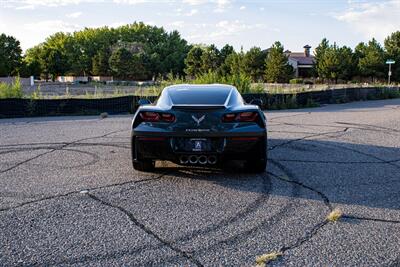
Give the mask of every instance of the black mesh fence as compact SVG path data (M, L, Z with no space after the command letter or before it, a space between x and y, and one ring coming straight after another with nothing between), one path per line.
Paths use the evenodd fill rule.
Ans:
M140 98L146 98L153 102L158 98L154 96L141 97L137 96L124 96L122 97L95 99L40 99L36 100L30 99L0 99L0 118L36 116L76 115L93 115L105 112L112 114L134 113L138 106L138 102ZM266 93L258 94L244 94L243 97L247 103L251 103L255 99L262 99L262 109L293 108L311 106L315 104L344 103L345 102L372 99L388 98L399 95L399 87L383 88L379 88L359 88L337 89L321 91L294 93L296 94L270 94Z

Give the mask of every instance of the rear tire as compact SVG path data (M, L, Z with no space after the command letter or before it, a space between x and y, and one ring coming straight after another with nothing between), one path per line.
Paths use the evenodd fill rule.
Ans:
M244 166L247 172L248 171L254 173L262 173L266 171L267 163L267 157L268 159L267 152L267 140L265 140L265 142L261 147L260 153L258 158L256 158L249 160L246 161Z
M154 170L155 166L155 165L154 161L150 160L138 160L134 162L133 163L133 168L138 171L146 172L150 172Z
M135 140L133 136L131 144L132 162L133 168L138 171L146 172L150 172L154 170L155 168L155 163L153 160L145 159L137 159L136 157L140 158L138 154L137 156L138 153L136 153Z
M247 172L248 171L254 173L261 173L265 172L267 164L267 160L265 159L258 159L256 160L250 160L246 161L245 166L244 166Z

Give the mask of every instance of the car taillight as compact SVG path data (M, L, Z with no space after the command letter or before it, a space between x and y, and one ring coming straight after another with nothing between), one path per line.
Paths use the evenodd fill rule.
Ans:
M154 112L142 112L140 113L140 117L141 117L143 121L148 122L155 122L160 121L160 115L158 113Z
M229 114L225 114L222 119L223 122L231 122L235 121L236 117L236 114L235 113L231 113Z
M173 114L163 113L161 115L161 119L166 122L174 122L175 120L175 116Z
M172 114L166 113L148 112L141 112L140 115L141 119L145 122L174 122L175 120L175 116Z
M256 112L242 112L240 113L229 113L224 115L222 119L223 122L256 122L258 117L258 113Z
M255 122L257 118L258 114L257 112L243 112L238 114L237 120L241 122Z

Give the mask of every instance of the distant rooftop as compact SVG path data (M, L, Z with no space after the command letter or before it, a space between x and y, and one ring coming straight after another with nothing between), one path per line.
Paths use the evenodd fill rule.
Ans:
M288 55L289 59L297 61L297 64L300 65L313 65L315 61L314 57L310 52L311 46L307 45L306 45L302 48L304 48L304 52L292 52L288 50L285 51L285 54Z

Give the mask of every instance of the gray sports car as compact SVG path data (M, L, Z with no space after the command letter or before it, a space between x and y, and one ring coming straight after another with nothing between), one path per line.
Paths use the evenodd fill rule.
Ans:
M144 171L151 171L154 167L155 160L168 160L182 165L221 166L226 160L245 160L245 166L249 171L260 172L265 171L267 160L267 143L266 120L264 114L257 105L246 104L237 89L233 86L216 84L208 85L191 85L184 84L166 87L154 105L143 99L139 101L140 106L134 116L132 123L132 143L131 141L133 167L137 170Z

